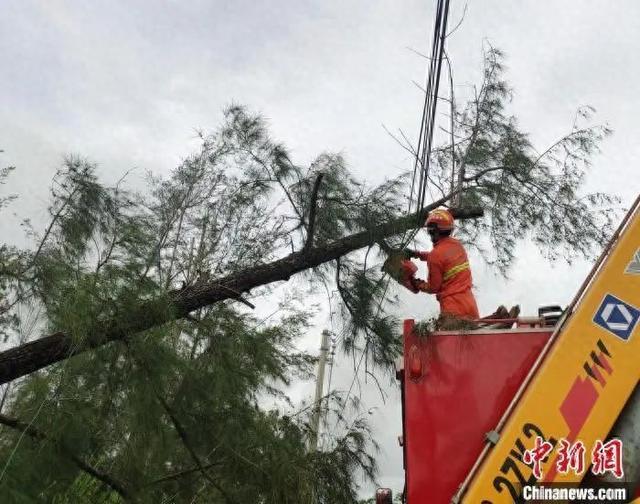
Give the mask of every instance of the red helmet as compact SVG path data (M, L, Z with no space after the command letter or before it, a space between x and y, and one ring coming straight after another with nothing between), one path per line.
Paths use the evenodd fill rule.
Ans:
M428 227L434 226L440 231L452 231L454 228L454 219L452 215L448 210L444 209L437 209L430 212L427 218L425 225Z

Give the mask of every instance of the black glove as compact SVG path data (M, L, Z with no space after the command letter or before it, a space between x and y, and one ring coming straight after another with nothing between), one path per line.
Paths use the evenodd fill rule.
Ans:
M417 251L407 248L406 248L402 250L403 255L405 259L418 258L420 257L420 255Z

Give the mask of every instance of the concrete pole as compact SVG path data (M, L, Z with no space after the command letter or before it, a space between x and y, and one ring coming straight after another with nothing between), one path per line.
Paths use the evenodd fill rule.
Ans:
M322 335L316 382L313 414L311 423L312 433L310 441L310 451L316 451L317 449L320 423L322 407L322 402L324 386L324 381L325 369L327 361L327 356L329 349L329 342L330 334L328 330L323 330Z

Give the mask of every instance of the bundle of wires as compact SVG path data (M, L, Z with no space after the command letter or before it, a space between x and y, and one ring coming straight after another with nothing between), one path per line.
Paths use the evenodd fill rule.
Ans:
M449 0L437 0L436 15L434 26L431 54L425 89L425 98L415 159L408 209L410 214L415 202L415 209L418 213L418 219L422 220L421 215L425 205L425 200L429 179L430 157L432 145L441 70L444 52L444 48L449 7ZM419 221L418 228L423 224Z
M409 199L409 212L411 212L414 200L414 193L417 189L416 208L418 212L418 220L422 220L421 215L424 208L425 195L427 191L429 168L429 163L435 119L439 83L443 57L449 6L449 0L437 0L436 14L429 70L427 76L426 91L414 168L413 177ZM360 368L365 358L369 343L367 342L355 370L354 376L341 409L343 412L354 385ZM377 308L376 317L379 313L389 285L387 276L387 281L384 291ZM390 261L395 262L405 256L396 256L391 255L385 265ZM415 232L407 239L403 240L403 247L415 237ZM417 228L421 227L424 222L419 222ZM398 270L398 264L394 267ZM334 427L338 425L338 419Z

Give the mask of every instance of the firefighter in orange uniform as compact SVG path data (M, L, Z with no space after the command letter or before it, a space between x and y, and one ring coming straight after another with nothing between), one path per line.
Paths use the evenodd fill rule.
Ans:
M479 319L478 309L472 290L472 277L467 255L465 250L461 243L451 236L454 226L454 219L450 212L444 209L437 209L429 213L426 223L426 227L433 244L433 249L429 252L406 251L406 257L413 257L427 262L428 270L428 280L426 281L411 276L406 286L415 293L422 292L434 294L439 302L441 311L441 319L451 318L460 319Z

